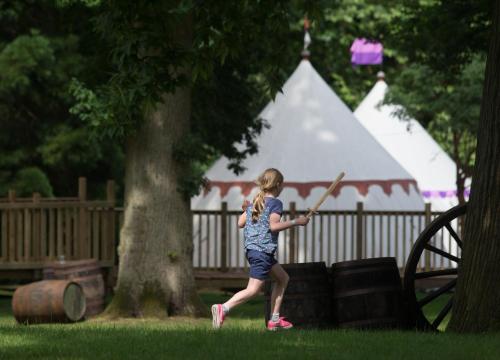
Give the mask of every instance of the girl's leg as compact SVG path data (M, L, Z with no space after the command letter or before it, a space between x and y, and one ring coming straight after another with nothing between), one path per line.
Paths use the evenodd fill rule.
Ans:
M222 305L228 310L238 305L247 301L259 293L265 281L253 278L249 278L249 281L246 289L242 290L235 294L225 303Z
M271 299L271 315L275 314L280 312L280 308L283 298L284 293L288 284L289 278L288 274L286 272L280 264L276 263L271 269L270 273L273 278L275 282L272 292Z

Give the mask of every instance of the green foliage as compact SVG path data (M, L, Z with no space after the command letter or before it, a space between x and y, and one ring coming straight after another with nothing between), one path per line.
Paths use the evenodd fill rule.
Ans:
M29 167L21 170L17 173L13 184L12 185L12 189L16 190L16 195L20 197L28 197L36 192L40 193L43 197L49 197L53 196L53 191L48 178L46 174L37 167Z
M397 1L339 0L334 2L328 2L324 4L322 17L312 22L311 34L312 38L311 53L311 62L339 95L352 109L359 104L376 80L376 73L382 69L389 79L395 77L406 60L397 47L398 39L391 37L393 25L402 15L402 3ZM380 65L361 66L353 67L350 62L350 47L354 39L360 37L382 41L384 47L384 63ZM301 28L297 27L296 42L300 37Z
M462 66L470 61L474 54L483 52L487 50L491 22L490 18L493 2L486 0L460 0L450 1L420 0L403 1L401 6L402 16L394 21L391 37L398 40L398 47L410 61L425 64L443 73L447 78L459 73Z
M76 1L64 7L52 0L2 1L0 10L0 197L18 180L18 172L29 164L36 167L45 174L58 195L74 195L78 176L88 176L90 192L109 178L116 178L122 174L122 165L115 166L123 157L120 144L90 138L91 132L74 116L67 111L75 102L69 91L72 79L76 77L86 84L102 83L106 78L106 58L99 40L92 31L91 16L98 9L80 5Z
M429 130L433 136L452 157L456 161L464 175L470 176L472 169L476 144L475 136L479 119L482 90L484 80L485 58L481 55L471 56L471 61L463 66L459 74L455 76L453 82L447 81L445 73L433 69L426 65L416 64L409 66L403 70L395 81L391 83L385 102L400 105L396 115L404 120L412 118L419 119Z

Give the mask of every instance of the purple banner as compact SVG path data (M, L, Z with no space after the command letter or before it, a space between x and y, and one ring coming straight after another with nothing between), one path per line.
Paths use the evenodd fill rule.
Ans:
M351 54L351 63L354 65L375 65L382 64L383 60L383 46L380 42L372 41L368 40L364 38L356 38L350 48Z
M457 191L455 190L447 190L443 191L435 190L425 190L420 192L424 198L445 198L456 197L457 195ZM464 191L464 195L467 199L470 195L470 191L471 190L467 189Z

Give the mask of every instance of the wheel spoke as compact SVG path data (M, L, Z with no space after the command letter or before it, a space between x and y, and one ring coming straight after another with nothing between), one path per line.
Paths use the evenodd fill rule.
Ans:
M450 234L455 240L460 248L461 250L463 246L463 243L461 239L460 239L458 235L451 226L450 222L449 224L448 222L445 226L449 232Z
M429 250L438 254L453 261L458 263L460 260L459 258L448 253L433 246L429 244L424 245L425 249Z
M420 279L438 276L451 275L455 275L459 272L457 268L450 268L452 269L447 269L432 271L416 273L415 275L415 279Z
M453 301L453 297L449 299L449 300L445 306L440 312L434 321L433 320L432 326L437 329L437 328L441 323L447 314L448 314L452 307Z
M457 279L455 278L444 286L433 292L432 292L423 298L418 301L418 305L421 307L425 306L427 304L439 296L453 288L456 285Z

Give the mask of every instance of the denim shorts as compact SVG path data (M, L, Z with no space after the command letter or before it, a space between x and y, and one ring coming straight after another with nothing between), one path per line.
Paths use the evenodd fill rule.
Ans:
M256 279L263 280L267 279L270 271L273 265L277 263L277 261L273 255L261 251L255 250L247 250L246 255L248 261L250 265L250 277Z

